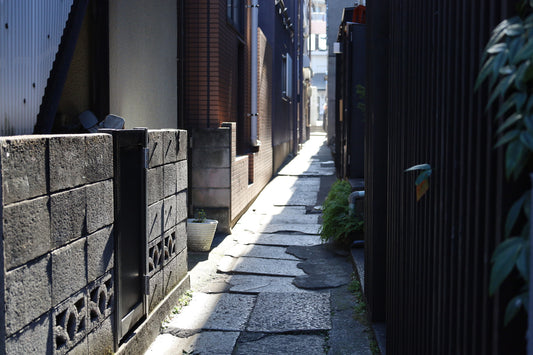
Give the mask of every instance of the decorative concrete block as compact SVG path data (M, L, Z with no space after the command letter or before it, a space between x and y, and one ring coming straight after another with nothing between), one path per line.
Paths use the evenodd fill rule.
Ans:
M179 223L187 219L187 195L186 191L185 191L178 193L176 196L176 223Z
M163 202L163 210L164 208L163 217L163 232L168 230L176 225L177 211L177 195L173 195L167 198Z
M177 155L179 148L179 130L166 130L162 132L163 142L163 163L166 164L173 163L177 161Z
M147 224L147 240L150 241L154 240L156 238L161 236L163 232L163 218L164 214L163 205L163 201L160 201L152 205L148 206L147 211L148 211Z
M161 270L150 277L150 282L150 286L149 284L150 292L148 298L149 311L151 312L164 298L163 291L163 271Z
M5 318L6 336L9 336L19 330L45 313L52 307L52 292L50 282L50 257L49 255L15 269L6 273L5 286Z
M163 199L164 191L163 166L152 168L147 170L147 179L146 183L147 195L147 202L149 205Z
M175 242L175 248L177 253L179 253L185 249L187 245L187 238L186 223L187 222L183 221L176 225L175 230L176 237Z
M56 354L64 354L74 347L87 335L88 325L88 309L87 298L83 290L55 307L52 313L53 339L54 350ZM83 343L79 345L82 347L88 345ZM81 348L75 350L79 353Z
M72 348L68 351L68 355L87 355L89 352L89 347L87 338L84 338Z
M164 198L175 194L177 190L176 191L177 185L177 169L176 164L172 163L171 164L167 164L163 166L163 175L164 183L163 181L164 191Z
M49 312L46 315L32 322L20 332L10 337L5 340L5 354L51 354L53 351L51 344L51 334L50 327L51 321Z
M158 271L161 267L163 263L164 257L164 241L162 237L152 240L148 245L148 253L147 257L148 261L148 275L152 275Z
M212 188L230 188L231 184L230 174L231 176L230 168L198 168L192 170L192 182L193 186L197 188L201 187Z
M186 160L187 158L188 144L188 134L186 130L179 130L178 147L177 155L176 157L178 161Z
M159 130L148 130L148 146L149 150L148 157L148 167L151 168L162 165L163 163L163 150L164 152L163 143L163 131Z
M114 221L114 203L113 180L106 180L104 181L86 186L87 214L87 232L91 233L113 223Z
M109 226L101 230L92 234L87 237L87 265L88 281L90 282L100 277L108 271L114 266L114 244L113 227Z
M102 323L93 330L88 336L89 354L113 354L114 345L113 330L114 329L113 324L113 317L109 317Z
M87 278L86 267L87 263L86 254L86 237L65 246L52 252L52 303L56 305L87 285Z
M35 258L46 254L51 248L50 216L49 205L49 198L45 196L31 200L18 203L12 204L4 208L3 217L3 232L5 256L5 265L8 270L21 265Z
M226 147L212 147L206 148L194 147L192 153L192 168L230 168L231 162L230 148Z
M68 188L79 186L86 182L86 169L85 165L87 159L86 154L85 135L58 135L49 137L50 192L59 191Z
M53 247L59 247L71 241L82 237L86 232L86 191L85 187L81 187L63 192L54 194L50 196L51 214L51 225L52 243Z
M114 312L114 281L112 272L110 272L88 286L88 316L89 318L88 323L89 331L99 326L107 318Z
M47 139L43 137L39 137L23 136L25 137L7 138L0 139L1 148L0 153L2 184L3 205L23 200L46 194L47 190L46 159Z
M199 188L193 188L192 191L193 206L212 207L230 207L230 189Z
M188 270L187 263L187 252L188 251L184 250L176 256L169 261L163 268L164 276L164 293L165 295L169 293L186 275Z
M176 246L176 232L175 228L172 228L172 229L166 232L163 237L163 261L164 265L168 263L178 254Z
M188 187L188 170L187 161L185 160L176 163L177 180L176 187L176 191L179 192L187 189Z
M85 170L86 182L91 183L113 178L113 145L112 136L108 134L92 134L85 137L86 153L87 160L86 161Z

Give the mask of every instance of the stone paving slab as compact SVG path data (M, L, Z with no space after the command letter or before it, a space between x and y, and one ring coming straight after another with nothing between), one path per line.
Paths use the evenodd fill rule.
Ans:
M296 287L293 283L293 279L286 277L279 277L255 275L232 275L228 282L231 284L229 291L237 293L250 293L255 294L263 292L278 293L286 293L309 292L310 291Z
M262 228L261 229L262 233L266 234L270 234L280 232L299 232L303 234L314 234L318 235L320 230L320 224L272 224L272 223Z
M237 344L237 348L234 354L240 355L259 354L279 355L294 354L319 355L323 355L326 343L324 336L318 335L275 335L253 334L250 336L241 336Z
M292 213L289 211L286 213L282 211L278 214L274 215L266 214L247 214L240 219L239 223L246 226L255 225L278 224L318 224L319 214L305 214L305 207L299 207L304 209L303 213L301 212L296 213ZM283 209L285 207L278 207Z
M318 245L322 243L322 241L318 235L300 234L245 234L234 237L237 242L241 244L257 244L261 245L284 246L309 246Z
M159 355L204 354L231 354L240 333L234 332L206 331L184 338L177 337L170 334L163 334L158 336L156 340L144 355Z
M238 244L227 251L226 255L236 258L241 257L252 257L272 259L293 260L301 260L296 257L292 255L286 253L286 248L284 247L269 246L257 245L246 245Z
M225 256L221 260L218 267L219 272L229 273L252 274L261 275L282 276L291 277L305 275L305 274L301 269L297 267L298 261L290 260L282 260L258 258L247 258L249 257L234 258L229 256Z
M167 325L167 330L194 329L233 331L240 331L244 330L246 322L253 308L256 296L251 295L233 294L214 294L194 293L190 304L183 308L180 314L173 318Z
M257 297L256 305L252 313L246 329L247 331L272 333L279 332L328 330L331 329L330 306L330 293L260 293Z

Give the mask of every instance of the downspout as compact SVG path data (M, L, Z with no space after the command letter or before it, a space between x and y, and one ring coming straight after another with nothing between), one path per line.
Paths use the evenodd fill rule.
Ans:
M258 0L251 0L250 9L251 7L251 111L250 115L251 119L251 145L254 147L259 147L262 143L258 140L257 123L258 118L257 99L257 88L258 84L257 65L258 58L257 47L258 43L257 42L258 15L259 5Z

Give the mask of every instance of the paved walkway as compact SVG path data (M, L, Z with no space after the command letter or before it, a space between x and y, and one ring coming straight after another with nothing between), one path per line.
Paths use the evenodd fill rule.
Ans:
M218 236L210 253L189 253L192 299L177 315L170 315L162 328L161 333L145 354L369 354L368 328L354 319L355 301L347 286L352 270L350 259L334 254L319 239L320 215L317 203L321 203L335 178L332 158L325 145L325 134L314 134L304 145L298 156L291 160L269 184L233 229L233 234L226 236Z

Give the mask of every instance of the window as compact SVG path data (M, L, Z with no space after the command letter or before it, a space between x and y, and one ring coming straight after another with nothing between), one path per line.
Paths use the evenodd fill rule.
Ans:
M234 27L240 34L244 33L244 0L227 0L227 14L228 22L232 24Z
M320 34L318 38L318 49L323 51L327 50L327 35L325 34Z
M282 97L289 99L292 97L292 59L289 53L284 54L286 55L282 55L282 78L281 82L282 86Z

